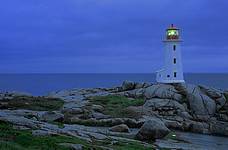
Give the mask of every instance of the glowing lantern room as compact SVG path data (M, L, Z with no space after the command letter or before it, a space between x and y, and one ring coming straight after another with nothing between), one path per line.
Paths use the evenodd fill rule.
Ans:
M174 27L173 23L166 31L166 40L178 40L179 38L179 29L175 27Z

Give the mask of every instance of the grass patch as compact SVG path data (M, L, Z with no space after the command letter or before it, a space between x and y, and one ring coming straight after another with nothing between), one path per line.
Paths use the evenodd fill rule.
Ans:
M141 106L143 105L145 101L142 99L130 99L123 96L110 95L108 96L98 96L92 97L90 98L90 102L97 105L102 105L104 108L105 109L103 113L109 115L111 115L113 117L132 117L132 112L129 112L129 110L125 109L130 106Z
M9 109L7 108L14 109L26 109L38 111L51 111L60 109L63 106L64 102L63 100L55 98L39 97L35 97L21 96L17 96L19 97L15 97L12 99L5 99L1 100L0 104L0 108L3 109Z
M44 136L38 137L32 136L32 135L31 131L21 131L14 129L13 129L12 125L6 123L0 122L0 149L9 150L56 150L68 150L68 148L61 146L57 145L60 143L69 143L82 144L88 147L89 148L87 143L85 141L75 138L67 136Z
M14 127L10 124L2 122L0 122L0 149L9 150L70 150L69 148L62 146L58 144L62 143L82 144L85 150L93 149L94 150L101 150L100 146L103 146L115 149L116 150L150 150L154 147L151 144L150 147L146 147L138 142L133 142L119 141L115 144L111 145L111 140L104 140L103 142L99 141L94 141L91 143L89 143L83 140L74 137L66 136L42 136L38 137L32 135L31 131L26 130L17 130L12 128Z

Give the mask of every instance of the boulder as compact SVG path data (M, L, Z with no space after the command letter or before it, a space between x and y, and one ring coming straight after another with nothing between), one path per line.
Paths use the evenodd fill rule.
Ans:
M75 89L71 90L64 90L52 92L48 94L48 97L57 98L59 98L65 101L66 102L81 101L85 98L84 97L81 93L80 89Z
M179 112L178 115L183 118L186 119L193 119L193 117L187 112Z
M64 117L64 115L58 112L52 111L50 111L45 113L41 116L41 120L46 121L63 121Z
M135 83L135 89L144 88L144 84L146 83Z
M200 85L199 87L201 91L211 98L214 99L216 99L221 97L224 95L222 93L224 92L214 88L212 88L205 86Z
M124 91L131 90L135 89L135 82L129 81L124 81L122 85L122 90Z
M112 94L108 91L103 91L94 93L89 93L85 95L84 94L85 99L89 99L90 97L101 96L106 96Z
M90 138L100 140L108 140L109 138L109 137L103 134L94 132L83 132L90 137Z
M67 113L75 115L80 114L84 112L83 109L79 108L64 108L62 111L63 113Z
M108 115L103 115L105 114L98 112L94 112L93 110L92 115L92 117L96 119L107 119L111 117Z
M146 99L156 98L167 99L172 99L176 100L180 102L183 100L183 96L176 90L174 86L167 84L157 84L146 88L145 91L144 95Z
M140 129L136 136L137 139L142 140L152 140L159 139L165 137L168 133L169 135L170 131L160 119L156 118L151 118L150 120L146 121Z
M110 131L115 132L129 132L130 130L128 126L124 124L120 124L120 125L113 126L113 127L109 129Z
M217 119L218 117L218 120L226 122L228 122L228 115L224 114L218 114Z
M76 123L81 122L85 121L83 122L88 122L95 125L107 126L111 127L112 126L123 124L126 124L128 127L133 128L138 128L142 126L142 123L138 121L135 120L137 119L125 118L116 118L100 119L98 120L93 118L87 119L80 119L76 117L72 117L74 118L70 118L70 123Z
M135 83L135 89L144 88L146 88L152 85L153 84L147 83Z
M217 105L216 104L217 110L218 112L226 103L226 99L224 95L221 97L216 99L215 101Z
M189 128L191 132L193 132L207 134L209 133L209 125L203 122L193 122L190 124L190 128Z
M89 101L87 100L82 100L84 101L79 101L67 102L64 104L63 109L64 110L76 108L80 108L84 107L89 104Z
M196 118L204 120L203 118L209 118L210 116L214 116L214 114L216 110L216 105L214 101L215 100L210 99L208 96L204 95L196 94L198 95L194 94L189 94L187 97L188 100L190 105L190 110L191 108L192 113L196 115Z
M218 110L224 106L226 102L226 97L225 99L224 92L221 90L220 90L213 88L200 85L199 87L202 92L206 95L210 97L211 99L215 100L217 108L217 110Z
M143 98L144 96L144 90L145 92L144 88L138 88L140 89L135 89L127 91L119 92L118 95L125 96L126 97L139 98Z
M169 128L169 129L182 130L183 130L182 124L180 122L176 121L163 119L162 121L164 122L165 126Z
M178 102L174 100L166 99L152 98L154 99L147 100L145 104L143 106L143 113L146 114L145 112L147 112L151 110L152 111L157 111L166 113L168 115L174 115L179 111L185 111L185 110L184 106L179 103ZM167 112L171 112L170 114Z
M7 122L11 123L11 124L19 126L23 126L29 128L35 129L40 127L40 122L38 121L32 120L21 116L17 116L14 114L9 113L11 112L7 113L9 112L0 112L0 121Z
M138 119L139 118L143 115L143 106L130 106L126 108L125 109L125 113L127 113L127 117L132 118Z
M217 135L228 136L228 122L223 122L218 121L214 122L211 122L209 127L210 133Z
M118 125L121 124L125 124L124 120L122 119L124 118L112 118L108 119L101 119L99 122L102 124L106 124L112 126Z
M204 120L210 117L210 116L214 116L214 115L216 111L216 105L215 101L208 96L203 93L198 86L190 85L188 85L186 89L187 89L187 99L189 103L190 109L191 110L193 114L195 114L198 119L200 119Z
M144 96L144 92L145 92L144 88L139 88L141 89L135 89L134 94L135 94L135 98L143 98Z

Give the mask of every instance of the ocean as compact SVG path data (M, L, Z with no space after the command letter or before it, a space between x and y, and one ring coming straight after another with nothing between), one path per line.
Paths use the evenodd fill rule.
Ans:
M117 86L121 85L123 81L127 80L130 81L142 82L146 82L155 83L155 74L0 74L0 92L10 91L14 91L25 92L30 93L37 96L40 95L45 95L52 91L63 90L61 89L82 88L105 87L110 87ZM205 85L220 89L228 89L228 74L211 74L207 73L201 74L189 73L185 75L185 80L187 83Z

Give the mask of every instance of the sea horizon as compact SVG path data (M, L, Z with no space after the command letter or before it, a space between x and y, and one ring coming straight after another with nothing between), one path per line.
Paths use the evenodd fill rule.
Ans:
M108 87L121 86L122 82L128 80L128 81L141 82L156 83L155 78L155 73L0 73L0 92L10 91L27 92L33 95L39 96L46 95L51 92L60 90L76 88L91 88L104 87ZM224 90L228 89L228 73L185 73L184 75L186 83L191 84L203 85L215 88Z

